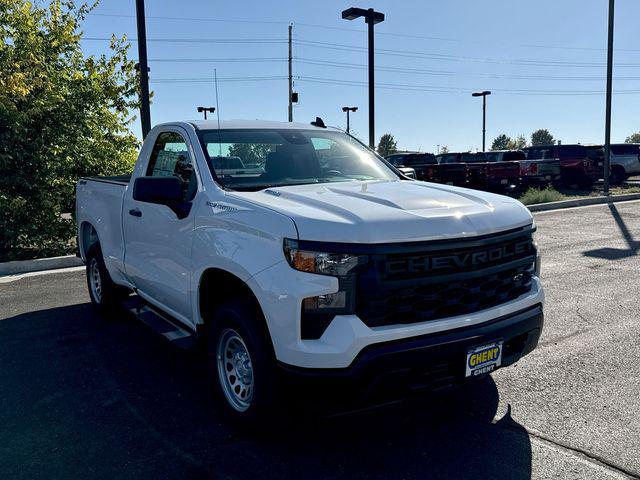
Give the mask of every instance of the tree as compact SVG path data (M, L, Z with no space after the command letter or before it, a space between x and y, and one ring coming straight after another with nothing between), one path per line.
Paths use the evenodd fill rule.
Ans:
M554 145L556 141L547 129L541 129L534 131L531 135L531 146L550 145Z
M244 166L255 165L261 165L265 162L267 154L274 150L275 145L265 144L244 144L241 143L237 144L232 144L229 149L229 156L236 156L242 159Z
M446 145L442 145L444 146L440 147L439 153L442 154L444 154L449 153L449 149Z
M500 134L494 139L492 143L491 150L504 150L509 148L509 144L513 141L510 137L505 134Z
M382 135L379 142L377 149L378 154L384 157L397 152L397 143L394 138L392 134L387 133Z
M637 132L632 134L625 139L625 143L640 143L640 132Z
M74 221L63 219L60 214L73 211L75 183L79 176L116 174L129 172L135 159L138 142L127 127L132 119L130 112L137 105L135 64L127 58L128 42L112 37L110 55L84 57L80 44L81 36L80 25L91 8L85 4L77 6L70 0L53 0L41 3L22 0L1 0L0 9L0 261L66 253L73 250Z
M519 150L524 148L527 147L527 141L525 136L521 134L514 138L509 140L507 147L507 149L512 150Z

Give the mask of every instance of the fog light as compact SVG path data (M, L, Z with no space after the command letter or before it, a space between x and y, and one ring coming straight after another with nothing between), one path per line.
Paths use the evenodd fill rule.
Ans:
M346 307L346 291L339 291L333 294L327 294L303 299L303 306L305 310L331 309L344 308Z

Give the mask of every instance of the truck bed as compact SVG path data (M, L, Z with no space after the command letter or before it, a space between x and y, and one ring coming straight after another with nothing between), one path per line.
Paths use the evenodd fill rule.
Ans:
M107 183L129 185L131 178L131 173L126 175L102 176L83 177L79 180L88 180L102 182Z

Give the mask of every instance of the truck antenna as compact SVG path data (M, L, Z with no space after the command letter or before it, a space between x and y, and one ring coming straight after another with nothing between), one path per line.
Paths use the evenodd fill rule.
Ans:
M218 94L217 70L215 67L214 70L214 78L215 88L216 100L217 124L218 128L219 146L219 156L221 157L221 143L220 120L220 108Z

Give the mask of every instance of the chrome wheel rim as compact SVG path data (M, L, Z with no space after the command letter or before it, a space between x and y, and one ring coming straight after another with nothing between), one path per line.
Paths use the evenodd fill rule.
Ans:
M254 392L254 378L251 358L245 343L238 333L232 329L227 329L222 332L217 345L217 367L219 379L225 398L234 409L240 412L244 412L250 407Z
M89 268L89 280L93 297L97 303L101 303L102 299L102 284L98 262L95 258L92 258Z

